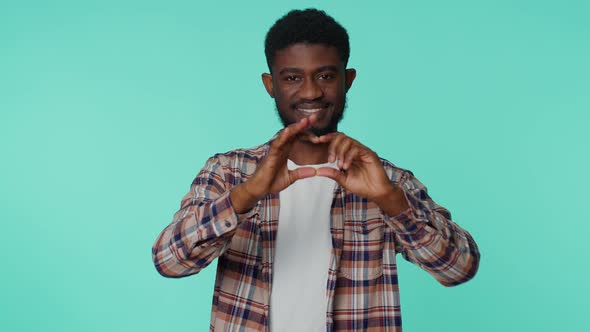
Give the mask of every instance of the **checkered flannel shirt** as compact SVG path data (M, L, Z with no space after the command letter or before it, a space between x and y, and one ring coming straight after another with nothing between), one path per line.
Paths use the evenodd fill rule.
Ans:
M479 260L478 248L470 234L451 221L450 213L430 198L425 187L411 173L381 159L384 168L391 181L403 189L410 208L396 216L388 216L375 204L336 185L331 210L332 253L326 290L328 304L326 331L401 331L401 317L396 259L396 253L425 270L446 287L456 285L471 279L477 271ZM252 149L239 149L211 157L193 181L190 191L182 200L180 210L176 212L171 223L161 232L152 248L154 264L159 273L168 277L184 277L197 273L218 258L210 327L210 331L269 331L269 301L272 288L274 250L279 218L279 194L271 194L260 201L248 212L238 215L233 208L229 194L231 189L249 178L268 151L270 142Z

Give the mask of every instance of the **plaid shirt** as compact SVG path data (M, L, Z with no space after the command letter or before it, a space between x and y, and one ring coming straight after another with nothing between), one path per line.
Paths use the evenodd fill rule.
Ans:
M375 204L336 185L331 211L332 254L326 291L328 304L327 319L327 331L401 331L401 318L396 259L396 253L425 270L445 286L457 285L472 278L477 271L479 259L478 249L470 234L451 221L450 213L430 198L425 187L409 171L401 169L382 159L382 164L391 181L403 189L410 208L396 216L388 216ZM153 247L153 261L159 273L168 277L183 277L197 273L218 258L210 331L269 331L269 301L272 288L274 250L279 218L279 194L272 194L260 201L248 213L238 214L234 211L229 195L231 188L247 180L268 151L270 142L252 149L240 149L211 157L193 181L190 192L182 199L181 208L174 216L172 223L161 232Z

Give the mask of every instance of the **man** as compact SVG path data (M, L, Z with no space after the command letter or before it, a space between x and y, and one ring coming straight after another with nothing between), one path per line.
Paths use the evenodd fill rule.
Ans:
M292 11L277 21L266 36L265 51L270 72L262 75L263 86L275 102L285 128L268 142L255 148L235 150L211 157L194 180L171 224L160 234L153 247L153 260L158 271L166 277L182 277L198 273L218 257L210 330L218 331L402 331L396 263L396 252L424 269L445 286L457 285L472 278L477 271L479 259L477 246L469 234L451 221L450 213L430 199L425 188L409 171L396 167L359 142L338 131L337 127L345 108L346 93L352 85L356 73L354 69L346 69L349 53L348 36L345 29L322 11L310 9L302 11Z

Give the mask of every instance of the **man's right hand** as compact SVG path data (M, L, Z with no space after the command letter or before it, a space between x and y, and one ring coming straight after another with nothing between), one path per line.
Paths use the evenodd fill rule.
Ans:
M246 212L250 209L260 200L269 194L280 192L296 181L305 178L316 176L316 170L311 167L303 167L292 170L288 170L287 165L287 161L294 142L300 135L312 135L303 132L314 124L317 119L316 115L312 115L286 127L281 131L276 139L272 142L268 153L249 180L233 188L230 194L230 198L232 202L234 209L237 213L242 213Z

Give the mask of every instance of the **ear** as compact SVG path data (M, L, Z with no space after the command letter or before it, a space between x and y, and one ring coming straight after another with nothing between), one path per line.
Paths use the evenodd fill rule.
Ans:
M353 82L356 76L356 70L353 68L348 68L350 69L346 69L345 76L345 89L347 93L348 91L352 85Z
M270 97L274 98L274 91L273 84L272 75L268 73L264 73L260 76L262 76L262 81L265 88Z

